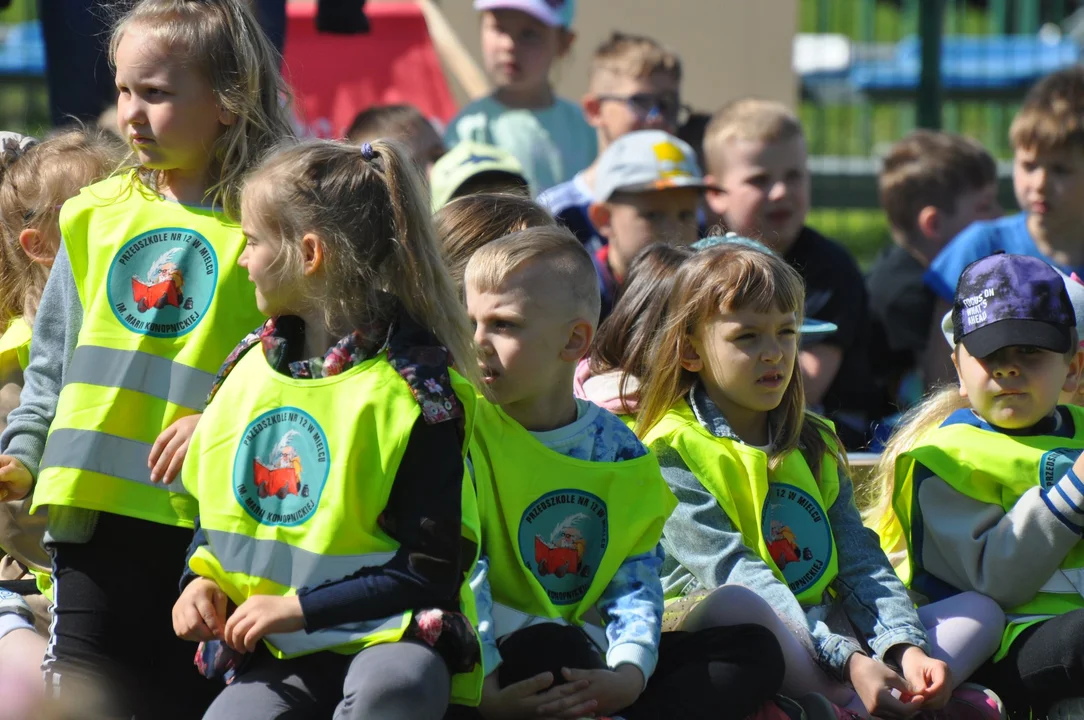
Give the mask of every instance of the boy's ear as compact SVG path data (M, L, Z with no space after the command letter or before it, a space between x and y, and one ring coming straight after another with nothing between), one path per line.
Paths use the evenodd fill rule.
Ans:
M1064 392L1076 394L1080 386L1081 374L1084 369L1084 349L1078 344L1077 350L1074 354L1069 366L1065 383L1062 389Z
M687 371L695 373L699 372L703 369L704 365L702 358L691 339L686 337L683 342L680 357L680 364Z
M33 228L28 228L21 231L18 238L21 248L31 261L44 266L51 267L58 249L50 247L47 238L40 230Z
M723 190L712 189L710 188L705 191L705 202L710 210L716 215L720 217L724 216L727 210L727 193ZM705 184L717 188L721 187L717 177L707 173L704 177Z
M943 223L940 210L932 205L923 207L919 212L916 221L916 227L923 236L928 239L939 239Z
M559 356L561 360L576 363L589 352L595 331L594 325L586 319L580 318L573 322L569 330L569 336L565 347L561 349Z
M303 274L310 277L322 268L323 260L323 246L322 241L318 235L314 233L306 233L301 240L303 263Z
M610 241L612 232L611 223L611 211L609 205L605 203L591 203L588 208L588 217L592 224L598 231L600 235Z
M600 126L601 122L601 101L594 92L588 92L581 100L581 106L585 119L590 126L596 128Z

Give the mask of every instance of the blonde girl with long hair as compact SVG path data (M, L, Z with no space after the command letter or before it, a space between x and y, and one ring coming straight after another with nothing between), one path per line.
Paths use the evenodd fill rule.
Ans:
M122 156L122 146L115 138L96 131L70 130L60 132L39 144L35 139L10 133L0 134L0 334L0 428L6 423L6 416L18 403L23 371L29 358L32 331L40 298L61 241L57 208L84 186L101 179L116 168ZM33 680L32 685L41 688L41 663L45 652L50 618L49 599L40 593L21 597L9 596L0 602L0 667L13 678ZM29 500L0 504L0 581L33 580L37 574L46 590L50 561L41 544L46 519L29 515Z
M1079 717L1084 710L1084 594L1080 589L1084 525L1084 410L1066 403L1078 392L1084 359L1073 301L1074 283L1039 258L998 253L967 266L960 276L951 313L943 323L959 381L936 392L904 418L886 448L871 485L867 523L881 534L883 547L894 555L898 572L914 595L933 600L982 592L1003 607L1008 623L994 645L993 659L975 675L1002 695L1010 713L1053 718Z
M686 630L742 623L762 624L774 631L783 648L787 668L782 692L795 697L815 692L860 715L903 717L945 706L954 687L953 672L941 657L952 661L930 638L872 532L864 528L855 505L845 456L829 423L807 411L796 359L805 292L800 277L781 257L737 244L703 250L683 263L674 282L665 327L661 330L641 385L637 432L658 455L664 476L680 502L664 530L664 589L677 601L669 609L669 627Z
M479 381L469 323L434 236L423 179L403 147L393 142L364 143L361 148L314 140L279 152L254 173L243 194L243 225L248 244L239 261L255 285L258 307L271 318L229 355L189 445L181 478L199 501L199 526L172 619L178 636L203 642L208 675L230 670L237 676L208 710L207 719L279 717L281 713L342 718L442 718L451 699L476 705L482 689L478 642L472 626L473 602L465 582L478 554L478 518L470 486L464 487L464 453L476 397L470 383Z
M191 668L191 648L173 635L167 610L176 597L176 569L183 561L195 515L195 501L181 483L154 485L147 464L151 444L174 422L201 411L215 371L236 341L261 321L254 292L236 261L245 246L238 222L242 178L276 142L291 133L277 56L243 0L140 0L117 20L109 47L117 91L118 130L129 146L131 167L87 188L64 204L59 214L61 245L39 304L38 318L50 317L50 325L37 324L20 403L0 441L0 498L18 500L33 490L33 512L49 508L45 545L51 555L56 603L45 670L48 689L64 697L88 684L102 690L103 706L87 709L109 716L170 718L200 715L217 689Z

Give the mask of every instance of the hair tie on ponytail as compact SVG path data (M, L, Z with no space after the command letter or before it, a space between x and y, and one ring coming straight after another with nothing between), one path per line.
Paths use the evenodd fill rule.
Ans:
M373 160L374 156L374 152L372 147L370 143L366 142L361 145L361 152L365 160L369 161Z

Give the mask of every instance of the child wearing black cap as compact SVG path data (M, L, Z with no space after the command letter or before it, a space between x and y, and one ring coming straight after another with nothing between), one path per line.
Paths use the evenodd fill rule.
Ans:
M975 677L995 690L1010 710L1049 718L1078 717L1084 710L1084 486L1084 408L1059 404L1059 395L1076 391L1084 362L1084 352L1079 348L1075 314L1062 277L1042 259L997 253L965 268L956 290L952 314L953 360L960 383L934 395L913 411L890 442L876 475L881 494L876 523L886 551L907 554L896 570L915 593L933 601L971 589L995 599L1006 612L1007 624L999 649Z

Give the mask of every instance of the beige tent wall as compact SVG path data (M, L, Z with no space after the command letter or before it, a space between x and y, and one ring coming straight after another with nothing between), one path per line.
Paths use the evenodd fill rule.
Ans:
M792 105L797 101L797 86L791 65L793 36L797 33L798 0L601 0L578 0L575 28L577 38L571 57L563 61L555 73L558 93L570 98L580 98L586 89L589 63L594 48L614 30L650 35L680 53L685 67L684 101L698 110L710 111L733 98L751 95L777 99ZM439 6L456 32L479 64L478 18L470 0L439 0ZM452 87L461 103L468 99L449 74Z

